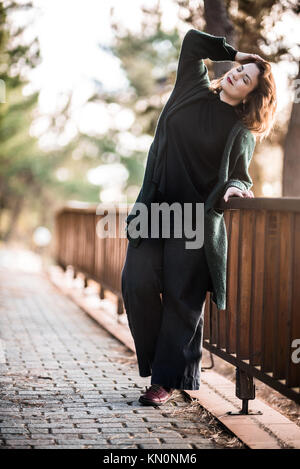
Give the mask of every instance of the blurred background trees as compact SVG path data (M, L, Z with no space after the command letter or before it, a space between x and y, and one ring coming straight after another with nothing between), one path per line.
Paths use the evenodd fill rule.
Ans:
M37 69L43 60L38 38L26 34L34 29L32 24L38 16L38 9L34 2L0 1L0 77L5 84L5 100L0 105L0 236L3 241L15 239L33 246L33 232L41 225L53 232L53 217L55 210L69 200L96 203L100 201L134 202L142 182L148 149L151 143L158 117L171 92L176 76L178 56L183 35L191 27L224 37L238 50L257 53L273 63L274 69L284 62L289 68L284 104L278 113L276 124L269 138L257 146L250 170L254 183L255 196L299 196L299 104L295 99L295 80L299 74L299 45L289 38L290 24L295 24L300 8L295 0L250 2L246 0L166 0L141 2L140 32L132 31L118 18L118 7L112 2L110 13L110 25L114 33L114 39L110 46L99 44L100 49L119 59L127 84L113 91L105 89L99 81L91 76L93 90L79 109L75 107L73 92L61 92L52 111L44 114L39 108L40 90L32 92L30 85L30 71ZM83 120L86 107L93 110L104 108L107 114L95 121L92 129L79 126L73 115L80 112ZM229 62L216 63L206 60L210 78L218 77L233 65ZM163 20L171 7L177 10L177 21L173 28L166 28ZM18 16L21 12L29 19L21 22ZM106 124L105 132L99 128Z
M289 20L299 15L299 4L295 1L278 1L262 0L258 2L223 0L205 0L201 2L193 2L186 0L177 0L179 23L219 36L225 36L228 42L240 51L257 53L273 64L278 64L283 60L296 64L299 60L299 44L293 44L292 49L289 39ZM116 45L112 50L121 60L131 85L134 89L132 105L139 109L138 102L144 103L144 108L138 112L139 122L144 122L143 129L153 135L159 113L171 90L175 80L178 54L181 42L178 29L166 34L161 29L161 12L156 7L151 8L143 8L145 20L141 37L132 36L128 30L125 34L123 26L118 23L112 23L116 33ZM254 191L256 196L300 196L300 186L297 179L300 175L299 142L300 135L299 120L299 104L294 100L295 74L291 73L288 78L290 94L286 99L286 106L278 116L276 123L270 136L261 144L256 146L256 157L252 160L250 172L254 182ZM211 79L218 77L232 67L232 63L206 61ZM277 24L283 24L282 32L273 31ZM149 68L152 63L152 84L149 76ZM152 49L157 50L162 49L158 58ZM163 6L164 1L156 3Z

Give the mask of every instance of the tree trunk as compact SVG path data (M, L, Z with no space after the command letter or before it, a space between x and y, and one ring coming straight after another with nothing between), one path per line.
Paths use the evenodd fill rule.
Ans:
M299 85L295 91L295 98L293 103L292 110L287 133L286 135L284 147L283 173L282 180L282 196L291 197L300 197L300 185L299 181L300 175L300 100ZM298 83L300 83L300 62L298 65Z
M206 22L206 32L213 35L218 36L222 36L226 37L226 42L235 48L236 48L236 36L233 24L228 16L227 12L226 7L223 0L204 0L204 14ZM218 78L233 67L233 63L229 61L230 62L214 62L213 64L214 74L215 78Z

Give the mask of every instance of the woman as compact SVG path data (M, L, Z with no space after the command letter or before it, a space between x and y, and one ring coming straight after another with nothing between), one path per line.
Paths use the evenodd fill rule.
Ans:
M255 137L264 138L272 128L276 107L276 90L270 64L257 55L239 52L227 43L224 37L217 37L191 28L185 36L181 48L175 85L170 97L162 111L155 132L155 136L149 150L143 183L135 204L127 219L127 235L129 242L122 272L122 294L130 328L135 344L140 376L144 377L152 375L150 386L138 401L145 405L162 405L170 399L175 389L196 390L200 388L200 367L202 352L204 303L207 291L211 291L213 300L219 309L226 309L226 278L227 244L226 229L222 210L216 208L222 197L226 202L230 196L253 197L252 184L248 169L255 148ZM204 244L198 249L187 249L185 233L180 237L174 236L174 224L171 219L169 237L151 237L148 231L136 236L136 212L140 203L151 210L153 202L172 204L176 201L181 206L188 201L192 206L192 224L194 228L196 203L204 204ZM203 58L219 61L235 61L239 64L217 79L210 82Z

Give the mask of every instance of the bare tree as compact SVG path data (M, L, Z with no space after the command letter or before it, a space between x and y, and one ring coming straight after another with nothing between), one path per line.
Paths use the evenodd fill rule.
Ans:
M236 48L236 36L234 26L231 20L228 15L226 6L223 0L204 0L204 14L206 22L206 31L210 34L217 36L222 36L226 37L226 42ZM228 62L214 62L213 66L215 79L219 77L230 69L233 65Z

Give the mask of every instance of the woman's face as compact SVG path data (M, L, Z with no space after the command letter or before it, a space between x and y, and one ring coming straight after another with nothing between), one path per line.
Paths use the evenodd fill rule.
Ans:
M223 91L230 99L237 100L238 103L243 100L247 95L250 92L257 86L258 82L258 77L260 72L258 68L255 63L250 63L246 64L240 64L227 72L222 79L221 84Z

